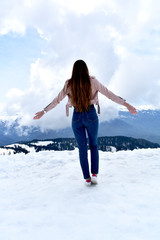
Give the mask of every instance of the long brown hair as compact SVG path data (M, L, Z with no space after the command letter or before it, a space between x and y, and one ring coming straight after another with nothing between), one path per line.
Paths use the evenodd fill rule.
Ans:
M86 64L83 60L78 60L74 63L73 67L71 79L69 80L68 87L70 87L71 91L71 100L74 107L76 107L76 109L79 113L80 112L89 110L90 101L92 96L91 86L89 73L88 68Z

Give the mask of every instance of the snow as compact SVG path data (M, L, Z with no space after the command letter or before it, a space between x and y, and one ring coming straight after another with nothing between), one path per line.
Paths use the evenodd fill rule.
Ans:
M10 149L8 149L0 148L0 155L7 155L14 154L14 150Z
M53 143L53 141L39 141L37 142L32 142L31 144L38 146L46 146Z
M31 147L25 144L22 144L19 143L15 144L11 144L4 147L11 147L15 148L16 147L20 147L29 151L30 152L35 151L34 147ZM34 143L34 145L35 145L35 144Z
M63 240L130 240L159 240L160 232L160 165L159 159L160 153L160 149L141 149L132 151L108 152L100 152L100 165L99 184L89 187L85 186L79 163L78 154L78 149L71 151L50 151L35 153L0 156L0 191L1 195L0 200L0 239L7 240Z

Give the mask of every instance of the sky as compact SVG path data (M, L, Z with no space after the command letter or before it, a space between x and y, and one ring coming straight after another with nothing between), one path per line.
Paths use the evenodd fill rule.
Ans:
M56 129L66 127L70 125L72 110L70 110L70 117L66 119L65 112L65 106L67 98L53 110L48 113L41 119L37 121L33 121L34 114L42 109L49 104L62 88L66 80L70 78L73 64L78 59L83 59L87 64L91 75L93 75L110 90L127 100L129 103L138 108L147 106L158 109L160 108L160 69L159 65L160 55L160 2L156 0L77 0L13 0L15 1L8 0L4 1L0 0L0 114L0 119L14 119L18 116L20 125L26 125L39 126L43 129L49 128ZM103 96L99 96L101 109L100 121L110 120L118 116L118 112L121 106L111 102Z

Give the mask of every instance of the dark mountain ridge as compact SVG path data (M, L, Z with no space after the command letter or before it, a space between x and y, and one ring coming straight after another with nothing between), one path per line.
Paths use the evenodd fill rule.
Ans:
M33 140L28 142L24 141L19 142L11 145L1 147L0 149L1 151L1 155L5 155L5 149L8 153L14 153L14 154L23 152L23 153L27 154L28 153L34 149L35 152L44 151L52 151L50 150L59 151L70 150L74 150L77 146L76 142L74 138L58 138L56 139L48 139L44 141L40 140ZM137 139L130 137L118 136L114 136L116 137L99 137L98 140L98 149L102 151L112 152L124 150L130 150L146 148L160 148L160 145L143 139ZM89 149L89 144L88 147Z

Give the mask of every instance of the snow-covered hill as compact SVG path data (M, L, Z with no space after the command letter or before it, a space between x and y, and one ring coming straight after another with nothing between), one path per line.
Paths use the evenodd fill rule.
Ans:
M94 186L89 187L85 186L80 167L78 157L78 151L49 151L37 153L33 152L26 155L20 154L4 156L0 156L0 216L0 239L5 240L65 240L107 240L159 240L160 232L160 183L160 149L141 149L132 151L121 151L113 153L100 151L100 165L99 184Z
M76 144L75 138L60 138L56 139L52 139L44 141L33 140L29 142L25 142L17 143L1 147L0 148L0 155L8 155L20 153L24 153L27 154L31 152L47 151L52 150L59 151L70 150L74 150L77 146L77 142ZM123 150L130 150L146 148L160 148L160 145L147 141L143 139L138 139L121 136L117 136L113 137L99 137L98 140L98 146L99 150L105 151L112 152Z

